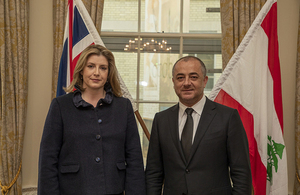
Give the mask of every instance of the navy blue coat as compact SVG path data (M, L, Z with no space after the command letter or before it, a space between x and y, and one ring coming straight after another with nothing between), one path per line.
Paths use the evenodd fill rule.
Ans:
M131 103L128 99L114 96L111 92L107 92L105 99L100 100L96 108L84 101L81 97L81 93L78 91L53 99L46 119L40 147L38 189L38 194L43 195L52 194L50 195L62 194L83 195L88 194L90 195L119 194L125 191L127 195L141 195L145 194L145 185L144 170L139 136L136 122Z

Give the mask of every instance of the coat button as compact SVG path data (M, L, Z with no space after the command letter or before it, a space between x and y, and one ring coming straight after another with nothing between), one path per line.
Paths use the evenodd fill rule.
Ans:
M102 119L98 119L98 123L102 123Z
M96 135L96 139L99 140L100 140L101 136L100 135Z
M189 171L191 170L187 169L185 171L187 174L191 172Z
M96 157L95 160L98 164L100 161L100 157Z

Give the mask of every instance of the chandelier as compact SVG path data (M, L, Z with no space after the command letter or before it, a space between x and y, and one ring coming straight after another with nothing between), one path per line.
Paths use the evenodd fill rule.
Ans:
M140 47L140 51L151 52L168 52L172 50L172 48L167 46L167 41L163 39L157 40L156 40L153 38L145 38L144 41L141 37L140 40L141 44ZM129 43L125 45L124 50L125 51L136 52L138 49L138 38L133 39L135 40L129 39Z

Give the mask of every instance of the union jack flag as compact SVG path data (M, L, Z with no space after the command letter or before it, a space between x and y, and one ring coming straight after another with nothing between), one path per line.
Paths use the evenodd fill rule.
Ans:
M90 16L81 0L68 0L68 11L64 35L63 51L60 62L58 79L56 96L59 96L65 94L63 88L69 85L73 79L73 75L74 69L81 53L86 47L92 44L97 44L104 45L94 24Z

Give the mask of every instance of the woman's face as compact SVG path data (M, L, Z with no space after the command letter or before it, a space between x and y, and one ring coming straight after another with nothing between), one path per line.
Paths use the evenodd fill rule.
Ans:
M87 62L85 66L81 72L82 78L83 76L83 88L87 91L93 91L98 90L102 91L104 90L104 86L107 80L108 76L108 62L106 58L104 56L100 55L100 56L94 54L90 56L89 56L87 60Z

